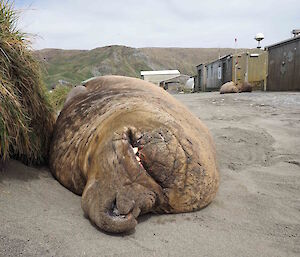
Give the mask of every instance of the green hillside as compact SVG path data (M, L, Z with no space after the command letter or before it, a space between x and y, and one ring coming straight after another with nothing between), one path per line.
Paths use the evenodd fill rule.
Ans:
M217 48L134 48L123 46L107 46L90 50L75 50L45 49L36 51L35 54L41 62L44 68L44 72L43 76L48 88L58 83L59 80L67 81L75 85L82 81L94 76L107 75L111 74L116 75L122 75L134 77L140 77L140 70L147 70L170 69L177 69L183 74L194 75L196 71L195 66L201 63L215 59L220 55L232 53L234 49L226 48L219 49Z

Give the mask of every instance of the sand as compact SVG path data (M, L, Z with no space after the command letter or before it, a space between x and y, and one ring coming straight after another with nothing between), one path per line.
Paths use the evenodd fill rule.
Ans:
M27 167L16 161L10 161L5 171L0 173L0 256L273 256L300 256L300 93L269 93L257 92L240 94L222 95L216 93L207 93L180 95L175 96L208 125L215 139L221 178L220 188L215 201L206 208L198 212L174 215L146 215L141 217L134 232L126 235L109 235L100 231L85 218L80 206L80 197L73 194L54 180L47 168L37 169Z

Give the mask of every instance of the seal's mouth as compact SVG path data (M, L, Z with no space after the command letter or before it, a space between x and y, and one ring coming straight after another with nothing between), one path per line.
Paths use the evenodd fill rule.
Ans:
M144 214L152 211L156 212L165 206L166 202L163 187L167 182L168 175L165 170L170 170L169 166L175 162L171 157L175 154L168 154L167 144L172 141L165 131L139 131L133 127L126 127L120 132L116 132L112 140L112 155L108 158L112 158L113 164L111 168L115 170L119 179L114 182L115 195L111 190L111 198L104 203L101 216L102 222L99 218L99 223L104 230L114 232L122 232L127 231L133 228L137 222L137 218L140 214ZM168 163L163 163L165 158L169 159Z
M142 137L142 135L139 135L139 136L137 139L134 132L133 133L133 129L128 129L126 135L128 142L129 140L129 145L131 146L132 150L136 156L136 159L140 162L139 154L140 140Z
M127 139L129 143L130 149L130 151L132 151L136 161L137 162L139 166L144 172L148 173L148 171L144 161L145 157L143 153L142 152L143 146L140 141L142 139L143 135L144 134L139 134L138 136L134 133L133 129L128 129L127 134Z
M139 148L137 147L133 147L133 151L135 155L135 157L141 167L143 167L142 162L141 164L141 160L139 154Z

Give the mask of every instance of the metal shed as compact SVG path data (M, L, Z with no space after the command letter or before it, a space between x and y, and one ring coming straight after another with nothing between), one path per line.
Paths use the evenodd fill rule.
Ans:
M232 55L227 55L208 63L197 65L197 75L195 81L195 92L200 91L209 91L218 90L225 83L231 81L235 82L236 84L240 84L244 82L248 82L260 89L264 89L266 82L267 60L267 52L255 49L253 49L246 52L238 54Z
M177 70L158 70L156 71L141 71L141 78L146 81L148 81L155 84L159 86L160 82L164 80L171 79L180 76L180 72Z
M251 83L254 88L258 89L265 90L266 79L267 73L267 51L263 51L255 49L253 49L246 52L231 56L233 60L234 65L232 67L232 80L237 84L242 84L243 82L247 82Z
M300 90L300 36L296 36L296 37L274 44L266 47L269 53L268 56L268 69L267 86L266 90L271 91L296 91Z
M199 64L196 68L197 68L197 75L195 81L195 86L194 90L195 92L200 91L210 91L219 90L222 84L232 80L232 62L231 55L226 55L218 59L208 63Z
M178 76L170 79L164 80L160 82L160 86L169 92L176 93L184 90L185 88L186 83L190 77L190 76L182 74Z

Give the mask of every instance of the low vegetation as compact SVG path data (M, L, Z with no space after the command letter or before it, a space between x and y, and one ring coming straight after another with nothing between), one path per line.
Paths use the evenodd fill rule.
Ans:
M27 36L17 29L17 22L18 16L11 1L0 0L0 161L2 162L10 158L15 158L20 160L27 164L38 164L43 162L47 159L48 151L54 120L51 107L46 97L45 89L42 84L39 64L33 56Z
M71 86L57 86L55 89L49 92L49 98L50 102L53 107L57 112L61 110L68 94L72 88Z

